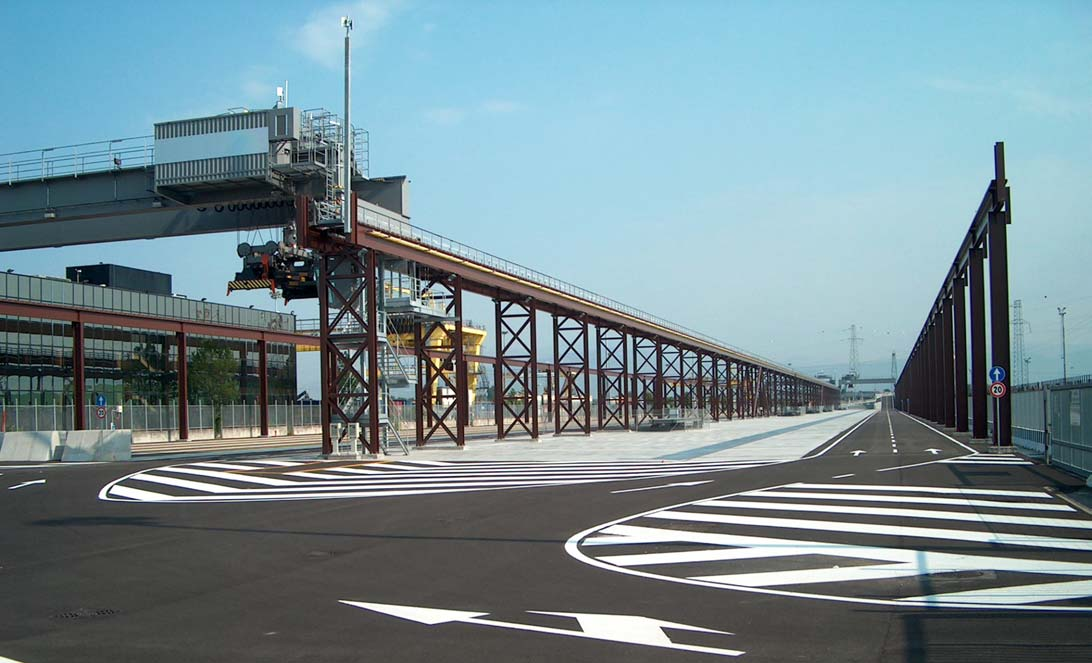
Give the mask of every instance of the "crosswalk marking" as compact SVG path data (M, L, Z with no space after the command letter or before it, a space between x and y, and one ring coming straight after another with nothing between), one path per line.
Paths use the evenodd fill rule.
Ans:
M779 458L763 461L701 461L679 462L651 461L532 462L516 461L436 461L362 462L328 461L293 462L289 461L215 461L163 466L144 470L111 482L100 491L99 497L104 500L176 503L354 498L419 495L484 490L512 489L663 478L720 471L744 469L782 462Z
M572 556L600 567L646 577L698 585L793 596L894 605L1020 610L1066 610L1092 612L1092 520L1044 491L968 489L958 487L797 483L702 500L636 515L574 535L565 547ZM958 528L926 526L928 520L958 524Z
M717 501L703 502L703 506L763 510L797 511L802 512L855 514L866 515L901 516L911 518L934 519L1006 524L1017 524L1048 527L1060 527L1086 529L1092 529L1092 521L1078 521L1069 519L975 513L971 512L941 511L907 508L865 507L841 505L837 507L831 507L827 505L755 502L739 500Z
M1092 579L1066 582L1003 587L909 597L899 601L908 603L943 604L979 604L988 603L998 605L1018 605L1030 603L1042 603L1047 601L1070 598L1075 595L1092 595Z
M922 497L918 496L913 498L914 504L945 505L1004 509L1015 508L1027 510L1059 511L1072 512L1076 510L1066 504L1050 503L1016 502L955 498ZM741 494L747 496L759 496L765 498L786 499L802 499L843 501L888 502L906 503L907 496L881 495L872 494L862 495L847 493L829 493L798 491L779 491L775 492L751 491Z
M885 536L912 537L988 543L1003 545L1012 545L1072 550L1092 551L1092 540L1087 540L1024 534L1012 535L995 532L985 532L893 525L823 520L776 518L699 513L679 511L664 511L648 517L691 522L698 522L812 530L831 532L854 533Z
M1044 491L1023 491L1009 490L911 486L864 485L850 484L833 484L793 483L784 487L789 488L799 488L825 490L882 492L895 493L905 492L970 495L987 495L1013 497L1023 497L1047 499L1054 499L1051 495Z

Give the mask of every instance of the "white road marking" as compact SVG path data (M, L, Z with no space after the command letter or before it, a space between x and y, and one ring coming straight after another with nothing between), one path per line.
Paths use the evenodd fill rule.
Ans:
M1092 594L1092 579L1066 582L1013 586L926 595L899 599L899 602L933 604L978 604L987 603L1001 605L1016 605L1030 603L1038 603L1083 597Z
M1054 499L1051 495L1043 491L1025 491L986 489L954 488L918 486L842 484L818 484L802 482L798 482L777 487L794 489L798 488L845 491L849 490L895 492L908 492L971 495L986 495Z
M45 484L47 480L43 479L34 480L28 481L9 487L8 490L14 490L34 485Z
M855 450L851 453L854 457L858 457L859 455L867 453L866 451L862 450Z
M252 474L245 471L221 471L226 465L243 467L243 463L207 463L164 466L136 472L110 483L100 491L99 499L125 501L190 502L262 501L420 495L426 494L539 487L675 477L761 466L781 461L673 462L508 463L484 461L464 464L434 462L422 467L401 466L391 470L392 463L374 463L365 468L340 466L333 463L308 463L313 471L286 465L282 474ZM197 493L162 490L145 490L139 483L151 483ZM708 481L677 483L681 485L700 485ZM133 491L117 491L122 486L130 487Z
M1017 525L1027 525L1037 527L1058 527L1078 529L1092 529L1092 521L1080 519L1047 518L978 513L878 507L867 507L840 505L836 506L813 504L776 503L758 502L730 499L703 501L698 506L747 509L823 513L837 513L930 519Z
M247 483L252 483L273 486L289 486L295 483L291 481L255 475L248 475L210 470L203 470L182 466L165 466L154 469L158 472L172 472Z
M1015 502L953 498L943 498L912 496L839 493L804 492L779 490L775 491L761 490L742 493L742 495L769 498L792 499L813 499L847 501L886 502L937 505L949 505L975 507L1034 510L1075 512L1076 510L1067 504L1049 503ZM835 509L840 507L830 507Z
M1000 545L1010 545L1069 550L1092 551L1092 540L1088 540L1034 535L954 530L868 523L856 523L836 521L808 520L699 513L679 511L663 511L646 517L678 521L729 524L787 529L819 530L829 532L857 533L884 536L910 537L978 542Z
M838 479L851 477L856 475L853 473L849 473L847 474L838 475L833 477L831 478L833 479Z
M957 440L937 429L921 421L902 412L899 413L913 421L923 426L972 453L978 453L975 449Z
M705 480L707 481L684 482L680 482L662 485L637 488L631 489L611 491L612 494L636 492L660 489L674 487L687 487L711 483L713 480Z
M341 600L342 604L431 626L456 622L573 637L725 656L740 656L745 651L674 643L662 629L685 631L731 636L729 632L634 615L621 615L541 611L528 611L528 613L572 618L578 623L579 630L563 629L481 618L491 613L447 610L408 606Z
M804 458L813 458L821 456L838 444L854 432L875 415L878 412L873 412L852 427L829 445L817 453L811 456L807 456Z
M173 477L169 477L148 473L139 473L129 478L130 480L141 481L179 487L185 489L211 493L215 493L222 494L239 492L240 488L234 488L206 482L199 482Z

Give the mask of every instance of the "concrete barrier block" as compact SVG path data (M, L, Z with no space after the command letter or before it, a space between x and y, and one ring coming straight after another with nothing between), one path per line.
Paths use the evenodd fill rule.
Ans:
M116 461L131 460L132 454L132 430L101 430L69 431L65 442L63 454L61 458L62 462Z
M8 432L3 435L3 441L0 447L0 461L26 461L47 462L53 460L55 450L61 446L61 437L57 431L27 431L25 432Z

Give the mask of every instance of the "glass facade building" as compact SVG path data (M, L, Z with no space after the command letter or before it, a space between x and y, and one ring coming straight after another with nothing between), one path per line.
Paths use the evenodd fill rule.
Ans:
M290 403L296 396L296 345L290 342L260 341L254 332L295 332L296 320L294 315L77 283L62 279L0 273L0 303L22 305L14 316L12 305L0 310L0 407L3 426L12 431L9 413L15 408L33 406L52 408L54 420L75 421L74 408L79 404L91 415L85 418L87 428L105 427L127 410L143 408L147 421L149 412L160 414L152 419L176 426L179 397L179 348L185 344L187 397L189 404L258 405L262 390L260 369L264 342L266 403ZM192 323L194 327L224 329L223 334L181 332L155 322ZM63 318L74 310L110 314L76 323ZM76 389L75 375L82 368L84 389ZM82 367L73 351L82 339ZM110 414L101 417L104 406Z

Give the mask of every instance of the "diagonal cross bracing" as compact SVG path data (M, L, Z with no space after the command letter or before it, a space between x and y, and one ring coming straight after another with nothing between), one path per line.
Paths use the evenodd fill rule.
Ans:
M555 436L574 428L589 436L591 431L588 319L584 316L572 316L559 312L553 314L554 334L555 396L554 400Z
M535 301L530 299L504 300L497 298L495 302L496 318L496 360L494 364L495 402L495 416L498 440L507 437L517 426L534 439L539 437L538 419L537 330Z
M626 339L627 335L624 330L598 325L596 329L597 360L598 428L602 429L614 424L625 428L629 428L629 418L630 404L626 393L629 382Z

